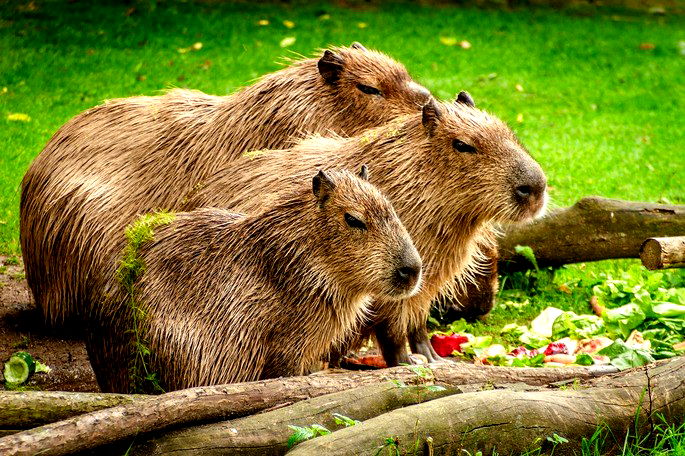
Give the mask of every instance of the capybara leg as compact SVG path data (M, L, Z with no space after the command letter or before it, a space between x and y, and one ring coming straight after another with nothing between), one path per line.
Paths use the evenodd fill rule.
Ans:
M375 337L385 361L388 367L398 366L400 364L412 364L406 345L407 340L406 335L400 335L390 330L389 325L384 322L376 325L375 330Z
M130 351L130 339L118 336L116 332L108 330L101 325L94 324L87 328L85 338L87 353L101 391L115 393L130 393L131 387L129 365L124 354L126 350Z
M425 356L429 363L440 362L444 362L448 361L438 355L433 348L428 338L427 326L423 325L419 328L414 328L409 331L409 341L412 352L418 354Z

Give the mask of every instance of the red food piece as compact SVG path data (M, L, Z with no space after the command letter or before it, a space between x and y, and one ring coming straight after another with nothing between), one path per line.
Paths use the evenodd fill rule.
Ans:
M553 342L548 345L545 350L544 355L548 356L556 354L569 354L568 347L562 342Z
M455 351L461 351L461 344L468 342L468 338L466 336L455 334L446 335L434 334L431 338L431 344L438 355L442 357L449 356Z
M509 355L514 357L516 358L533 357L538 355L539 354L537 350L536 349L530 350L522 346L520 346L510 352Z
M341 364L354 365L361 365L376 368L386 368L388 367L382 355L368 355L355 358L344 357Z

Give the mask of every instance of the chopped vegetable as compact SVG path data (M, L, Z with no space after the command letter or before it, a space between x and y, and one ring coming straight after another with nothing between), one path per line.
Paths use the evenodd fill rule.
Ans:
M469 341L467 336L456 334L434 334L431 338L430 342L437 354L442 357L449 356L455 351L461 352L462 350L461 346Z
M544 351L544 354L547 356L558 354L568 354L569 352L568 347L562 342L553 342L548 345Z
M6 383L17 384L23 384L36 372L41 372L50 373L51 369L42 363L35 361L29 353L21 351L15 353L5 362L3 374Z
M562 310L552 307L547 307L530 323L531 331L542 337L551 338L553 335L553 325L555 321L560 315L564 313Z

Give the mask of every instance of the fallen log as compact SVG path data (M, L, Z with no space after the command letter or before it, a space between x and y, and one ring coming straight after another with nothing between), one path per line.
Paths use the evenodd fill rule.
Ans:
M509 226L504 229L504 235L499 240L500 256L500 267L507 269L528 268L532 267L528 261L516 254L515 249L517 245L529 246L533 249L539 266L559 266L564 264L620 258L639 258L641 245L645 239L657 236L679 236L685 234L685 206L623 201L596 197L588 197L582 199L572 206L554 211L547 216L523 226Z
M61 420L78 415L146 399L144 395L69 392L35 391L2 391L0 395L0 429L6 429L11 428L16 429L29 428Z
M366 420L392 410L461 392L458 387L440 388L436 390L427 385L402 387L390 381L382 384L365 386L341 392L325 395L271 411L242 418L174 431L154 437L143 443L134 443L127 454L146 456L176 454L203 456L231 454L245 456L249 455L260 456L285 454L288 449L287 441L294 431L288 425L305 427L318 424L332 431L343 428L344 424L337 424L333 414L337 413L356 420Z
M150 397L143 400L81 415L8 436L0 438L0 454L15 455L61 455L92 448L144 433L197 422L245 416L285 403L294 402L360 386L395 380L408 384L435 383L445 385L504 383L520 382L532 385L543 385L558 381L572 379L588 379L607 373L607 369L593 367L585 368L511 368L480 366L462 363L443 363L425 367L407 366L348 374L324 374L219 386L193 388Z
M600 379L588 386L560 391L543 391L523 392L496 390L456 395L396 410L366 421L360 425L344 429L300 444L287 454L303 456L373 454L385 447L393 454L439 455L444 454L475 454L479 450L485 454L518 454L539 449L545 454L551 451L555 434L569 440L553 449L555 455L580 454L582 439L591 437L598 427L606 426L618 443L629 429L648 433L660 415L669 423L679 424L685 415L685 358L681 357Z
M685 236L677 236L675 237L661 237L648 239L641 245L640 252L640 257L643 265L650 270L669 268L681 268L685 267Z

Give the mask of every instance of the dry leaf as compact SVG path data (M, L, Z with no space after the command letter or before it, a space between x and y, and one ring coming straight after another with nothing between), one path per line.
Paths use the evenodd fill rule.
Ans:
M520 84L516 84L515 87L516 91L521 92L525 91L524 90L523 86Z
M12 121L14 121L29 122L31 119L29 115L21 113L12 113L7 115L7 120Z
M643 50L652 50L656 48L655 44L647 42L644 42L640 44L639 48Z
M197 42L192 45L192 49L197 51L198 50L202 49L203 45L201 42Z
M439 38L441 43L448 46L453 46L457 44L458 43L455 37L448 37L442 36Z
M269 20L265 19L262 19L257 22L257 24L260 26L268 26L270 24Z
M361 29L364 29L368 27L368 24L364 22L359 22L358 24L357 22L357 27Z
M208 70L211 68L212 64L213 63L209 60L206 60L201 66L202 69L204 70Z
M285 20L284 19L283 24L286 28L291 29L295 27L295 23L293 21L287 20Z
M331 17L330 14L323 14L317 19L322 20L330 20Z
M279 44L281 46L280 47L284 48L290 46L295 43L296 39L296 37L291 37L286 37L281 40Z
M558 290L564 293L568 294L572 294L572 291L567 284L561 284L558 286Z

